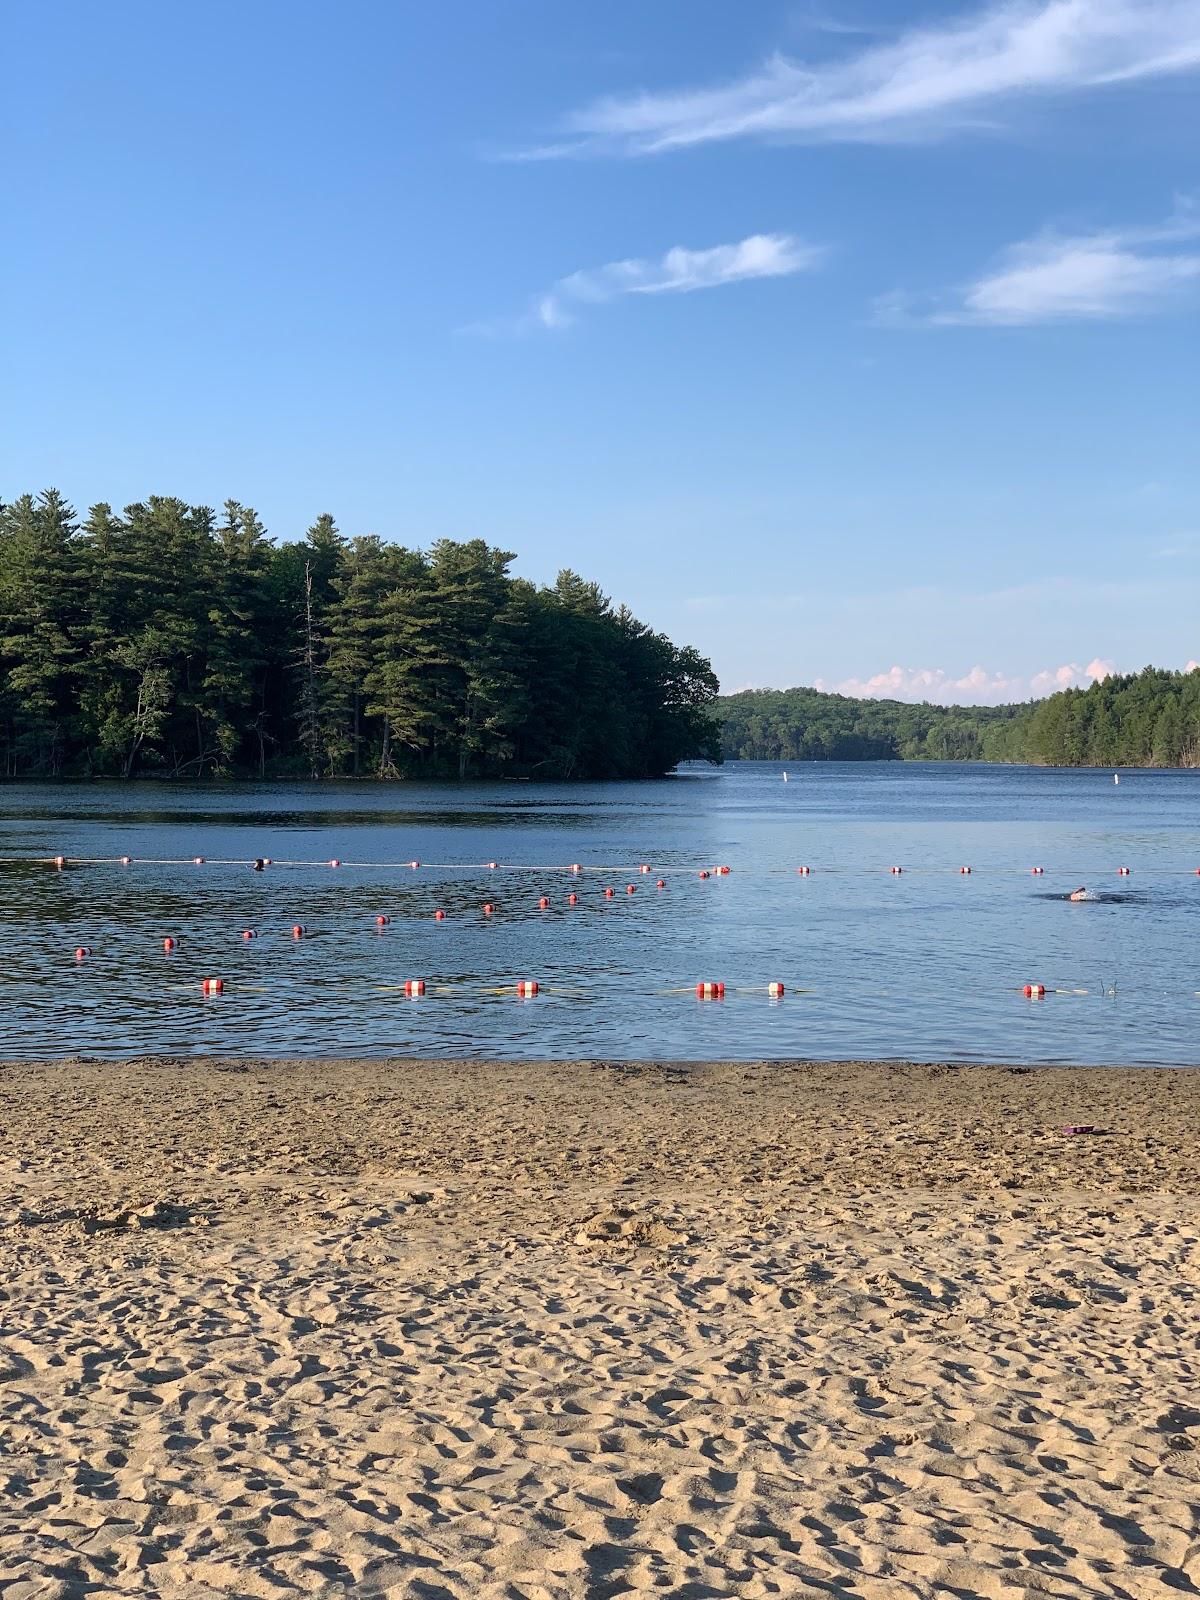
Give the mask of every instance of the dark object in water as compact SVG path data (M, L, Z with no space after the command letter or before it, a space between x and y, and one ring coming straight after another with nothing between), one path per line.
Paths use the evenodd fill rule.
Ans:
M252 871L259 872L265 870L265 858L255 858L252 864Z

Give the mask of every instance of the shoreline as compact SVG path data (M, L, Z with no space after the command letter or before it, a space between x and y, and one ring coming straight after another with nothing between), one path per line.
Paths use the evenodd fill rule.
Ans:
M605 1600L646 1591L742 1596L836 1592L867 1600L950 1592L1051 1597L1184 1591L1200 1585L1200 1364L1200 1072L1190 1069L819 1063L516 1062L155 1057L0 1064L0 1420L10 1505L0 1524L5 1600L114 1594L211 1600L292 1593L388 1600Z

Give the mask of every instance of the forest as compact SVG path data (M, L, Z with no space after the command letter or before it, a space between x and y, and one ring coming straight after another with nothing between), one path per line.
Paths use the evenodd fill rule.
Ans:
M367 536L344 538L331 515L318 516L302 540L274 543L254 509L229 499L222 512L154 495L119 512L99 502L81 519L60 493L49 490L0 505L0 775L11 777L122 776L288 776L640 778L662 775L686 758L721 759L714 705L719 686L707 659L653 631L570 570L545 588L509 574L515 556L479 540L438 540L425 552Z
M785 760L985 760L1068 766L1200 767L1200 669L1180 673L1148 667L1138 674L1112 675L1083 689L1066 689L1040 701L994 707L961 707L850 698L806 688L743 691L718 701L724 755L730 758Z

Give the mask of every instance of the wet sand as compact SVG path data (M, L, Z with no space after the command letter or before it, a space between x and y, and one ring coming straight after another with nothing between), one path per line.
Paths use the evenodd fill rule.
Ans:
M770 1596L1134 1597L1200 1591L1200 1071L963 1068L835 1064L679 1065L269 1062L85 1062L0 1065L0 1598L102 1595L404 1597L413 1600Z

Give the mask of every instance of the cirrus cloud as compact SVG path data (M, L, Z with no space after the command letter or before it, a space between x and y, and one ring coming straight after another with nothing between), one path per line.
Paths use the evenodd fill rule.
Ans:
M565 139L524 152L525 159L548 159L580 153L649 154L708 143L741 139L883 142L934 136L955 128L977 127L1000 106L1036 95L1050 96L1200 69L1200 0L995 0L973 12L933 26L910 28L891 41L810 65L777 54L756 71L714 87L638 93L604 98L571 114L564 123Z
M493 336L514 335L538 329L555 331L571 326L582 306L602 304L624 295L651 295L692 292L757 279L783 277L814 268L824 253L821 247L807 243L790 234L755 234L737 242L699 249L675 246L656 259L626 259L569 274L538 295L526 311L514 317L470 325L461 331Z

